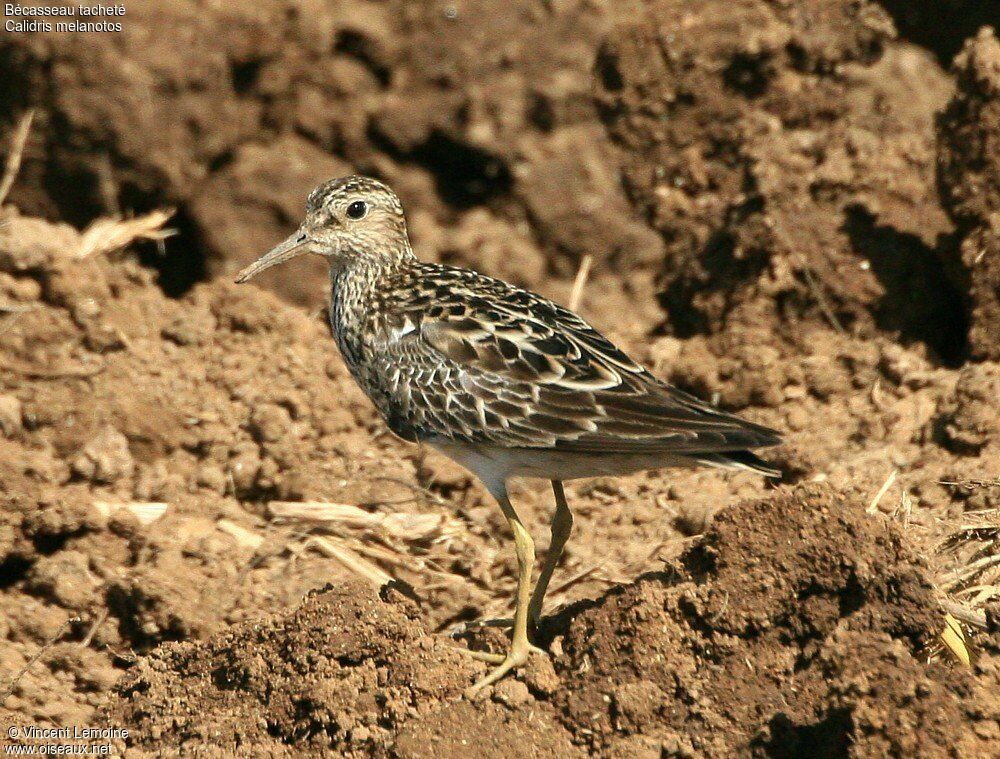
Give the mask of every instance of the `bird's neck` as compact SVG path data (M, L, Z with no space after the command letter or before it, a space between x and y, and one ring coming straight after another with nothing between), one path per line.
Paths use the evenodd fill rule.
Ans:
M371 244L363 238L359 239L356 244L349 246L331 260L331 279L336 281L338 277L344 277L360 284L377 282L381 279L406 269L417 262L404 230L390 245L382 241L376 241Z
M390 249L382 248L376 254L364 249L346 251L348 255L342 255L331 261L330 274L333 300L346 298L356 301L364 302L376 296L385 282L398 278L418 262L408 242L404 240Z
M419 262L407 244L391 254L384 250L377 257L363 254L346 256L331 265L331 290L330 321L334 334L350 365L350 355L362 350L364 343L373 339L379 332L378 328L385 299Z

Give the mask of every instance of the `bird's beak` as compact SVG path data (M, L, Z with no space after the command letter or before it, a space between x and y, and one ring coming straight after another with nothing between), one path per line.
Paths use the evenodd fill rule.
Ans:
M310 241L308 235L301 228L251 264L238 273L235 283L244 283L262 271L271 267L289 260L306 252Z

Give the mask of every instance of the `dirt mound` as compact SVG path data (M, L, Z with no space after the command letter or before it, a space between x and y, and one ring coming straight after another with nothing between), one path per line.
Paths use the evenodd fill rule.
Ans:
M555 700L587 734L589 748L612 750L625 735L629 745L649 744L651 738L714 756L754 752L773 756L932 755L945 752L953 740L947 726L967 719L953 699L949 671L926 669L924 647L937 626L929 583L899 534L885 523L873 523L858 507L826 490L812 487L785 496L732 508L718 515L703 539L682 556L678 575L650 578L608 596L570 622L556 669L573 675L573 687L556 693Z
M951 230L934 185L935 141L933 118L951 94L951 83L922 50L892 42L894 28L878 6L852 2L779 4L706 0L696 3L665 0L653 4L609 35L599 59L601 103L611 136L626 149L625 180L637 207L665 238L668 250L660 287L668 318L665 329L682 337L726 331L733 325L767 323L792 342L805 322L825 321L860 335L889 332L908 342L924 342L949 362L961 359L966 329L960 288L942 289L943 263Z
M969 349L965 283L974 265L963 255L935 183L935 116L952 96L954 84L928 51L899 41L889 14L874 2L800 0L796 3L663 0L635 7L621 3L466 2L453 13L435 3L351 3L332 7L277 0L207 9L186 1L135 0L124 32L110 41L92 36L25 35L5 42L0 57L0 121L12 122L28 106L39 110L24 168L13 197L25 211L82 224L98 214L177 205L179 234L163 258L149 257L167 291L176 296L207 276L234 271L293 228L306 194L319 180L352 169L377 174L399 190L422 256L483 266L516 282L563 292L584 256L593 256L595 280L588 291L599 323L605 311L629 310L635 335L654 328L687 337L767 319L783 339L793 340L802 323L834 324L866 336L881 333L928 346L949 364L961 361ZM294 279L269 272L264 284L296 303L313 304L325 283L321 265L305 266ZM908 14L886 1L906 30L940 10L920 5ZM963 7L965 23L989 16Z
M519 238L524 266L494 272L537 287L554 274L569 281L583 255L595 254L599 270L636 262L657 263L663 253L658 236L633 216L617 178L617 162L597 120L591 94L593 54L615 16L615 3L573 4L544 9L531 0L466 2L452 13L438 3L349 3L335 6L276 0L214 8L183 0L137 0L129 6L129 25L111 41L98 36L25 35L3 42L0 55L0 121L13 121L24 108L36 107L39 115L14 199L25 211L84 224L98 214L178 205L181 236L167 243L167 257L149 261L160 269L162 286L176 295L207 275L235 271L262 251L271 228L287 234L301 213L305 196L317 182L351 167L384 177L402 196L424 256L475 260L478 246L454 246L438 229L488 224L490 239ZM311 305L325 278L317 267L305 281L271 276L265 282L290 300ZM48 182L52 175L79 181Z
M970 344L974 357L997 359L1000 355L1000 240L1000 45L993 30L985 28L976 38L969 41L954 63L959 90L942 115L939 126L940 143L939 158L940 181L948 209L966 233L959 250L959 264L953 266L968 296L971 317Z
M137 744L150 749L180 748L185 745L213 746L230 750L252 747L251 753L298 753L305 749L331 749L342 754L383 753L398 742L399 755L418 756L419 739L405 734L419 730L443 708L455 709L455 723L470 745L482 746L486 755L500 756L516 748L519 740L535 742L546 755L545 747L569 749L568 735L547 715L517 727L517 717L526 717L527 709L515 709L516 715L492 703L480 711L468 704L453 705L478 668L444 637L431 635L420 621L420 612L411 601L387 587L377 594L370 586L355 582L310 593L302 604L290 614L244 623L204 644L177 644L160 648L155 656L148 658L120 685L120 701L112 707L109 721L134 726L143 737ZM455 736L440 736L446 742L459 743Z
M441 636L429 636L418 609L400 593L348 584L313 593L293 612L242 624L203 644L173 644L160 648L127 676L108 715L109 723L134 727L138 747L167 750L209 746L248 753L331 749L345 755L403 755L463 756L475 745L477 755L573 756L596 750L614 756L767 754L772 756L917 755L987 756L992 719L965 697L974 678L925 663L926 647L939 621L928 580L897 530L827 490L813 487L780 498L733 507L670 569L576 606L549 620L545 633L556 651L551 663L536 661L517 679L507 679L472 705L460 697L478 668ZM979 687L1000 686L993 658Z

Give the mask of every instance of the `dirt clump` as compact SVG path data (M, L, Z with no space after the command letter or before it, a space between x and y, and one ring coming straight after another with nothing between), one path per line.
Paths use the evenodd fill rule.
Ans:
M963 130L935 133L935 117L954 95L955 83L929 51L898 39L890 12L907 24L895 3L760 0L632 3L467 2L453 14L434 3L350 3L336 7L277 0L215 8L135 0L124 34L108 40L38 34L9 41L0 60L8 97L0 97L0 121L12 122L28 106L39 112L14 200L28 212L84 224L97 214L177 205L179 235L166 243L167 256L146 258L160 271L159 284L175 296L202 279L233 272L295 228L305 195L318 181L351 170L376 174L398 190L410 215L417 249L423 257L479 266L523 284L558 294L566 290L585 256L592 256L594 319L603 327L605 312L630 312L627 335L662 330L685 338L767 320L783 340L793 340L802 323L834 325L867 338L880 333L928 348L947 364L959 363L970 349L990 355L968 306L965 284L987 240L963 255L934 177L938 146ZM270 271L261 282L294 303L314 305L326 282L322 265L312 261L294 278ZM483 246L450 244L472 227L496 240L517 239L513 254L483 258ZM973 100L989 111L989 88L959 81ZM975 302L992 303L988 284L978 288Z
M155 749L192 745L282 753L327 749L342 755L385 754L400 741L398 756L426 755L404 747L416 743L420 726L443 708L456 710L454 727L467 739L466 745L496 756L520 742L569 749L568 735L550 719L525 720L527 703L510 710L491 704L483 709L456 703L478 668L446 638L429 634L414 603L387 586L379 594L358 581L311 592L293 612L243 623L203 644L183 643L162 647L122 682L110 721L136 726L140 746ZM438 736L455 743L454 736Z
M659 284L668 318L663 329L681 337L722 332L735 325L765 322L791 342L805 322L821 321L859 335L889 332L908 342L924 342L949 362L959 359L965 334L960 288L942 290L942 249L952 231L934 184L935 146L934 115L947 101L953 86L922 50L893 42L893 24L876 4L850 2L781 4L706 0L695 4L665 0L652 4L610 33L600 54L598 95L611 138L624 148L625 181L637 208L663 236L668 250Z
M544 632L554 653L551 663L538 661L471 704L460 695L481 666L460 655L449 640L428 634L419 609L397 592L347 584L312 593L295 611L241 624L202 644L184 643L163 646L132 670L119 686L108 720L136 727L137 747L174 750L207 745L234 751L332 750L345 755L418 755L459 756L475 746L478 755L582 755L585 750L611 756L677 754L813 756L936 755L987 756L995 716L965 698L975 678L923 660L939 623L928 577L898 531L827 488L812 486L770 500L744 503L718 516L703 538L664 570L575 606L548 620ZM980 685L999 684L993 658Z
M949 704L947 676L936 682L920 657L936 625L930 588L898 532L884 524L873 524L859 509L825 489L813 487L763 502L742 505L719 514L702 540L681 557L678 577L650 577L610 595L570 621L556 670L579 673L574 685L554 697L581 727L588 724L590 748L608 749L626 734L640 734L714 756L749 752L792 757L807 750L818 756L852 755L907 754L935 721L962 721L961 710ZM921 746L918 755L944 749L951 736L935 735L938 746ZM869 680L864 689L851 690L851 679L863 671ZM922 682L929 691L909 703ZM906 718L892 716L906 703ZM936 713L948 704L947 717Z
M965 233L957 254L961 266L952 266L967 290L971 324L969 336L971 351L976 358L997 360L1000 355L1000 209L1000 46L994 30L985 27L974 39L970 39L954 63L957 80L957 92L941 116L939 127L940 142L938 161L941 186L948 209Z
M179 207L179 237L166 243L167 257L149 259L161 272L160 283L175 295L207 277L234 271L295 227L308 192L319 182L351 169L382 176L398 191L411 215L425 217L423 228L462 226L469 212L485 215L530 241L531 264L515 278L539 288L551 277L570 281L584 255L593 254L597 273L637 264L657 267L663 252L658 236L634 215L617 178L617 160L597 118L591 92L593 53L616 16L616 4L601 2L539 7L533 0L467 2L453 15L438 3L354 2L336 6L280 0L213 8L181 0L137 0L129 6L129 25L110 41L94 36L29 35L6 41L0 63L0 122L12 121L29 106L39 113L14 201L27 212L84 224L96 215L168 205ZM293 279L274 274L261 281L292 302L312 305L326 275L318 266ZM465 249L435 247L433 238L418 243L425 258L453 255L466 262ZM635 283L652 303L651 278ZM607 288L621 291L621 282L609 277ZM48 182L49 175L78 181Z

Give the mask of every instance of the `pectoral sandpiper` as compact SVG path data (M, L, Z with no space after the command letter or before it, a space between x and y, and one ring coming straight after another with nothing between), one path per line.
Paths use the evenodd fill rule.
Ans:
M417 261L412 251L400 201L386 185L367 177L351 176L324 183L308 196L305 220L296 232L237 275L242 283L261 271L306 252L325 256L329 260L332 286L331 326L348 369L396 434L409 441L427 443L470 470L496 499L513 532L518 565L517 591L511 643L506 655L480 656L498 665L470 689L470 696L525 662L535 648L529 637L540 617L545 591L573 524L561 481L575 478L618 475L650 469L704 465L750 470L773 477L777 473L749 450L779 443L779 433L719 410L655 378L574 313L534 293L466 269ZM514 475L550 479L556 502L550 547L532 593L533 542L509 500L506 483Z

